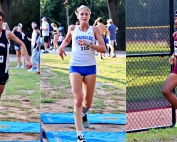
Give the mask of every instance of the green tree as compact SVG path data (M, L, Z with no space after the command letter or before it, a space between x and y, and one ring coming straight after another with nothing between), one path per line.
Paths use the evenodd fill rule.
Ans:
M0 3L0 5L2 10L5 14L5 21L9 23L11 23L11 10L12 0L1 0Z
M117 46L114 47L119 50L124 50L124 51L126 50L125 47L126 40L125 35L125 0L107 0L108 9L109 13L109 18L112 19L115 25L118 26L119 29L116 37L117 43L118 43Z
M118 46L116 46L116 49L123 50L125 50L125 0L77 0L53 0L51 3L51 0L42 0L40 4L41 6L41 10L40 12L42 17L44 16L48 18L50 24L52 22L59 23L63 23L66 29L69 25L74 24L77 20L75 13L76 8L80 6L81 5L87 5L90 9L92 13L91 14L90 25L93 25L94 21L99 17L102 17L104 20L104 24L108 24L107 23L106 21L110 18L112 18L115 24L115 25L119 27L119 31L117 35ZM118 41L121 40L121 42Z
M31 22L33 21L37 22L38 26L40 23L40 1L38 0L14 0L12 1L11 16L11 28L12 28L19 23L22 23L23 25L23 29L27 31L31 31Z

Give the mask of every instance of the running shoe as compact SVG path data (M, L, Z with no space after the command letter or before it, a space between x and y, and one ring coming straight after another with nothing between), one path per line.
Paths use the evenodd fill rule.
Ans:
M24 69L25 67L23 64L20 68Z
M116 54L115 54L111 56L111 58L115 58L116 56Z
M19 65L14 68L21 68Z
M77 142L86 142L86 140L85 140L83 135L78 135L77 138Z
M54 49L51 45L49 49L52 50Z
M103 57L100 57L100 60L103 60Z
M35 67L32 67L32 68L27 71L29 72L37 72L39 70Z
M89 122L87 118L87 113L83 118L82 116L83 124L84 129L85 128L89 128Z
M50 53L47 51L45 50L42 52L40 53L45 54Z

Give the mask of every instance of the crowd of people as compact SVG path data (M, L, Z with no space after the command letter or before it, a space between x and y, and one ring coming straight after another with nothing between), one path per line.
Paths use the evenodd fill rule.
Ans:
M18 46L15 48L19 48L20 46L20 53L24 57L26 65L25 68L30 69L32 65L25 45L22 40L22 36L21 32L22 27L22 24L21 23L17 24L19 25L18 28L19 32L21 35L21 39L16 36L14 32L16 31L13 31L11 32L9 27L7 23L4 20L4 14L1 10L0 13L0 50L1 48L0 53L0 99L5 87L5 86L9 79L9 72L8 74L9 68L9 41L11 40L15 42ZM12 29L15 30L17 30L17 26L16 28ZM19 53L15 52L18 54L19 54ZM19 60L18 57L17 60ZM21 66L23 66L24 64ZM23 36L24 38L24 35Z
M38 27L36 22L32 22L31 25L33 31L32 32L31 38L27 37L27 35L25 31L23 29L23 25L22 23L18 23L12 30L12 32L9 27L9 26L7 22L3 22L2 27L5 30L11 31L12 33L25 44L26 39L27 40L31 42L31 58L32 68L27 71L32 72L37 72L35 73L40 74L40 56L39 43L38 43L40 32L40 28ZM22 54L22 49L21 45L20 45L16 42L15 41L12 48L15 50L17 59L17 66L14 68L19 68L23 69L26 68L25 58L23 52ZM9 39L8 42L8 47L9 49L11 45L9 44L11 43Z
M119 29L114 24L112 19L107 20L107 25L103 25L103 19L100 17L96 19L93 26L89 25L91 13L90 9L86 5L82 5L78 7L75 13L79 21L74 25L70 25L68 28L67 34L64 28L60 23L58 27L55 23L51 23L52 30L50 30L50 26L48 22L46 17L41 18L43 24L39 27L36 22L32 22L31 25L32 31L31 38L27 37L26 33L22 30L23 28L23 23L18 23L11 32L7 22L4 22L4 16L2 12L0 12L0 47L4 47L0 51L0 98L9 77L8 72L8 66L7 62L8 58L10 44L10 40L14 40L14 48L16 52L17 60L17 66L14 68L25 68L30 69L27 71L33 71L38 73L36 74L40 74L40 53L45 53L49 53L50 47L50 34L53 38L53 47L52 51L56 52L57 51L61 58L63 60L66 55L64 48L72 41L72 50L70 62L69 75L72 91L74 98L74 116L75 124L77 135L77 142L86 142L82 130L82 126L87 129L89 126L89 121L87 118L87 114L92 104L95 89L97 68L96 64L95 51L99 54L101 60L103 60L103 56L108 49L108 55L112 58L116 57L114 45L116 44L116 31ZM174 66L173 70L167 78L163 87L162 92L168 101L177 109L177 98L172 90L177 86L177 62L175 65L175 59L177 59L177 32L174 32L173 34L175 49L174 47L174 52L170 58L169 63ZM31 57L30 59L24 42L26 39L31 42ZM177 11L175 14L175 25L177 28ZM45 49L41 52L41 47L42 43ZM40 29L42 32L42 39L40 36Z
M42 24L40 28L40 29L42 32L42 37L44 45L44 49L40 52L43 53L49 53L50 50L54 52L57 52L58 51L58 47L63 41L65 37L65 29L60 22L58 26L56 23L51 23L50 25L46 17L44 17L40 20L42 20Z
M57 47L61 45L61 44L64 40L66 33L66 31L60 22L58 25L55 23L51 23L51 26L49 23L46 17L44 17L40 20L42 20L42 25L40 28L42 31L42 35L44 43L44 51L43 49L42 53L49 53L50 49L51 50L54 52L58 51L58 49ZM115 51L115 47L113 47L117 44L116 39L116 35L118 28L119 27L115 26L112 19L109 19L108 18L106 26L103 22L103 21L102 17L100 17L96 19L94 24L92 25L98 27L99 31L100 31L105 43L105 45L108 51L108 57L114 58L115 57L116 57ZM103 56L105 56L105 54L99 53L100 59L103 60ZM79 25L80 23L78 21L74 24L76 25ZM53 41L53 46L49 46L51 45L51 41ZM50 25L52 28L52 30L50 30ZM97 55L98 55L97 51L96 54Z

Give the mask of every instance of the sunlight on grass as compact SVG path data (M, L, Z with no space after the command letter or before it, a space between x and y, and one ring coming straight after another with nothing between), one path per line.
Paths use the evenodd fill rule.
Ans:
M40 109L40 76L34 73L26 71L28 70L26 69L17 69L15 68L16 64L16 62L10 62L9 75L9 80L7 84L6 85L4 93L2 95L2 99L0 103L0 106L5 107L7 107L7 112L14 113L18 116L18 112L14 111L11 110L11 108L18 109L24 113L28 117L29 114L31 114L31 109L35 109L39 111ZM18 119L17 120L20 118L11 118L8 116L9 118L4 118L7 119L14 120ZM39 114L35 112L33 115L37 117ZM36 120L34 121L40 121L38 120L40 119ZM22 106L25 105L25 108ZM28 121L30 120L25 120Z
M169 64L168 63L168 58L170 57L162 57L164 58L158 57L142 57L140 58L137 57L133 58L127 58L126 62L127 67L125 68L127 69L126 76L127 82L126 86L127 94L127 101L131 101L151 99L158 98L163 98L163 96L161 92L161 89L167 77L170 72L171 68Z
M112 83L116 89L125 90L126 81L125 68L125 58L105 58L105 60L99 60L98 57L96 57L97 61L97 82L108 83ZM54 76L50 78L51 82L53 85L57 84L58 80L60 79L61 84L68 85L69 79L69 61L70 57L69 55L65 57L66 58L62 61L58 55L41 55L42 65L43 66L52 67L51 71L52 71L57 74L58 78L55 77L57 76ZM43 71L45 67L44 68L42 66L42 69ZM70 88L70 86L67 87ZM45 70L44 72L46 72Z
M135 141L142 142L162 142L160 141L167 142L176 142L177 138L176 131L177 133L177 128L167 128L163 129L152 129L148 131L142 132L132 133L128 133L126 134L127 140L127 142L131 142Z
M97 112L102 113L105 106L104 103L105 95L101 95L105 93L104 92L109 95L107 97L108 100L112 98L115 102L115 106L118 105L120 100L125 100L126 77L125 71L127 70L125 69L126 65L125 62L126 58L124 57L119 57L113 58L105 57L104 60L99 60L99 56L96 56L97 64L97 74L96 87L94 99L93 103L93 107L95 110L90 111L94 113ZM59 102L63 100L64 99L72 99L73 101L73 96L70 83L69 76L69 71L70 55L66 56L63 61L58 55L54 54L42 54L41 59L41 68L42 72L41 76L42 82L45 82L47 87L51 89L47 91L44 86L44 88L42 88L41 93L41 99L44 100L48 99L50 100L54 100ZM125 114L125 108L123 107L118 111L117 112L124 112ZM70 108L71 107L64 104L63 104L66 108ZM116 110L111 110L110 114L111 113L114 112L116 113ZM120 93L123 92L125 93ZM46 101L41 101L44 102Z
M161 52L170 52L170 47L168 43L162 42L164 43L155 43L157 44L153 43L127 43L126 46L126 53L130 54L131 52L131 54L134 53L146 53Z

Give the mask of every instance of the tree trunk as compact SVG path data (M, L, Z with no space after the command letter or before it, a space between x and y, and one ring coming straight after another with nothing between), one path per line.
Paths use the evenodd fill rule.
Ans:
M118 10L119 2L120 4L121 0L107 0L108 10L109 14L109 18L113 20L115 26L116 24L117 28L119 24L118 17L118 12L119 8ZM126 43L125 38L125 31L123 31L119 29L117 34L116 35L117 45L115 45L115 49L117 50L121 50L125 51L126 50L125 48L126 44L124 43Z
M70 7L66 6L66 11L67 23L67 27L69 27L70 23L69 8Z
M120 2L120 0L107 0L108 10L109 14L109 18L112 19L115 25L118 26L118 6Z
M5 20L9 25L11 28L11 12L12 0L2 0L0 1L1 3L0 4L1 8L3 11L5 15Z

